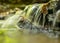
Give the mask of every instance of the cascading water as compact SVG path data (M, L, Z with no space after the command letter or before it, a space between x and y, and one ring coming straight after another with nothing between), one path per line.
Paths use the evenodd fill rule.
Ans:
M45 4L33 4L33 5L29 5L25 7L25 9L23 11L19 11L16 14L11 17L10 17L5 21L5 23L2 24L1 28L12 28L12 25L13 27L16 27L16 25L20 28L22 28L22 29L30 29L30 30L34 30L32 32L34 31L35 34L36 32L40 32L40 31L46 33L46 31L45 31L45 27L44 27L46 22L46 16L47 16L47 13L42 12L42 8ZM54 19L54 22L53 25L55 25L56 19L59 14L57 15L56 18ZM44 11L48 9L45 8L45 10ZM23 18L20 18L20 17L23 17ZM49 30L47 30L47 33ZM24 17L26 17L24 18ZM49 29L49 28L48 28Z
M22 21L19 21L18 25L20 28L33 30L39 32L37 31L41 32L40 31L44 32L43 29L44 31L44 27L46 20L45 22L46 17L45 19L46 15L47 14L42 13L42 7L46 4L32 4L34 5L29 5L25 7L24 12L25 10L25 15L26 19ZM46 10L46 9L45 8L45 10Z
M17 13L11 17L10 17L5 21L6 22L2 24L1 28L7 28L10 27L8 28L14 27L20 18L21 15L23 15L23 11L17 11Z
M43 16L42 18L43 14L41 12L43 4L39 5L41 4L33 4L35 5L30 5L29 9L28 7L27 9L28 5L26 8L27 8L26 18L27 17L31 23L32 21L34 25L36 22L36 24L40 24L40 21L42 21Z
M53 22L53 26L57 25L56 24L56 22L60 22L59 17L60 15L60 10L58 10L55 17ZM59 21L57 21L58 19Z
M44 6L44 4L33 4L33 5L29 5L25 7L24 11L25 11L25 17L26 17L26 20L24 22L20 23L21 21L19 22L20 23L20 25L18 25L20 27L24 29L26 28L27 29L35 30L36 31L36 30L42 31L42 32L47 32L45 31L45 27L44 27L46 22L46 16L48 19L49 17L48 18L46 13L42 13L42 8ZM53 29L51 29L52 27L50 28L49 26L47 31L48 33L51 33L54 36L54 33L56 35L55 31ZM54 20L52 22L54 22L54 23L51 23L55 25L54 23L55 23L55 19L53 18ZM48 10L46 9L46 10ZM49 14L48 15L49 15ZM53 15L52 15L53 16ZM55 18L56 18L56 17ZM21 24L22 24L22 25ZM36 30L35 30L36 29ZM56 37L57 37L57 36Z

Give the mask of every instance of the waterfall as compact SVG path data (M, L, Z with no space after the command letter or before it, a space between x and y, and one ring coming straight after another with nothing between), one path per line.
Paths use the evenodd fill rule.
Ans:
M26 13L26 18L35 25L38 25L39 27L40 22L43 22L41 20L43 19L42 15L44 14L41 13L42 7L44 4L34 4L32 5L26 6L24 10Z
M19 21L21 15L22 16L25 17L30 22L33 24L37 26L40 27L40 26L43 26L44 27L45 24L45 21L46 21L46 14L44 12L41 11L44 10L46 12L45 10L48 10L45 8L45 10L41 8L46 4L32 4L32 5L27 5L23 11L19 11L14 15L10 17L7 20L5 20L5 23L3 23L1 27L10 27L14 25L17 24L18 21ZM53 23L53 26L55 22ZM48 4L48 3L47 3ZM45 6L46 7L46 6Z
M37 26L40 26L38 25L42 19L41 12L42 9L41 9L43 5L44 4L34 4L32 5L28 5L28 7L27 7L22 11L18 11L12 16L6 19L4 23L2 24L1 28L8 28L15 27L15 26L21 18L19 17L23 16L21 17L26 17L27 20ZM36 21L36 25L35 23ZM40 21L40 19L41 19L41 20Z
M53 27L55 27L57 19L58 19L58 16L60 16L60 11L59 9L56 13L56 15L53 22Z
M2 25L1 27L4 28L11 27L15 26L18 21L20 18L20 16L24 14L25 13L21 10L22 11L17 11L16 14L10 17L6 20L5 21Z

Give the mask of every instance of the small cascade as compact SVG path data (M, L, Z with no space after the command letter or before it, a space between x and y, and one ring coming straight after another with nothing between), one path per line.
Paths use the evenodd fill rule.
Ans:
M28 6L25 8L26 10L25 10L26 11L26 17L27 17L27 19L29 19L30 22L32 22L35 25L35 24L40 25L40 23L42 23L44 21L42 20L43 19L43 15L41 11L42 9L43 4L34 4L34 5L30 5L29 8L27 8ZM42 25L44 25L42 24ZM27 8L27 9L26 8Z
M21 21L19 21L17 25L18 25L18 27L22 28L24 31L24 29L34 32L34 33L39 32L43 32L44 27L43 27L45 23L45 21L44 20L46 15L43 15L42 10L42 8L44 4L32 4L34 5L29 5L25 7L24 11L25 13L24 17L26 17L25 20ZM44 23L44 24L43 25L43 23Z
M60 16L60 10L59 10L56 12L56 15L53 22L53 25L55 28L56 22L60 22L59 17ZM58 20L58 21L57 21Z
M22 11L17 11L16 14L10 17L6 20L5 21L2 25L1 28L9 28L7 27L11 28L9 27L14 27L20 18L20 16L24 14L24 12Z
M50 25L48 20L51 18L53 17L51 17L49 18L48 10L49 10L47 5L43 4L32 4L34 5L30 5L26 6L24 10L22 11L17 11L16 14L8 18L5 22L5 23L2 24L1 28L12 28L12 26L16 28L16 24L20 30L20 27L23 31L25 29L29 31L27 32L31 31L35 33L38 32L48 33L49 34L50 33L55 35L55 33L53 32L56 32L52 30L54 29L52 29L48 26ZM60 12L59 10L56 14L56 17L52 19L55 19L51 21L54 22L52 24L53 26L52 27L56 25L56 21L57 21L59 14L60 16ZM43 9L43 7L44 7L44 8ZM46 9L46 7L47 7L47 8ZM52 14L52 16L53 16L53 15ZM48 22L47 23L47 21L48 21Z

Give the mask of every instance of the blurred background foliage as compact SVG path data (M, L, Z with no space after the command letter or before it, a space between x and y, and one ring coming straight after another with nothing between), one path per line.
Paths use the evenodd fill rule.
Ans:
M5 12L7 10L8 12L9 9L13 9L17 7L17 8L24 9L25 6L30 4L39 3L45 3L51 0L0 0L0 12Z
M44 3L50 1L48 0L0 0L0 3L8 3L12 4L10 3L15 4L26 4L37 3Z

